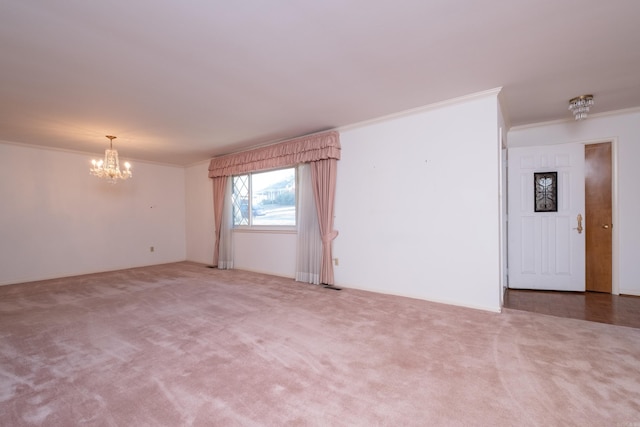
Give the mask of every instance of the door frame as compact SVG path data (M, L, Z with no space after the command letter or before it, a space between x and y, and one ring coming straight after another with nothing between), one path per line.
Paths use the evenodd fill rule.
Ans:
M617 137L610 137L612 153L611 152L612 160L612 221L616 221L612 227L612 295L620 295L619 270L619 241L620 231L618 213L619 212L618 205L618 141Z
M620 232L619 228L618 211L618 140L618 137L600 138L588 140L568 141L562 143L577 143L587 145L602 143L611 142L612 170L612 241L612 295L619 295L620 286L619 281L619 240ZM507 277L509 265L508 260L504 263L503 277ZM503 232L506 236L507 230L506 221L502 224ZM556 145L554 144L542 144L541 147L548 145ZM508 284L505 283L504 289L508 288ZM503 244L508 245L506 238ZM503 195L507 196L506 188ZM508 248L504 247L505 253ZM509 215L507 211L507 219ZM507 181L507 188L509 184Z

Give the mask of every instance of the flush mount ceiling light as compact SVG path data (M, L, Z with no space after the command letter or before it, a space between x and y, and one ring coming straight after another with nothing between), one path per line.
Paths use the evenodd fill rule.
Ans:
M586 119L589 111L590 107L594 105L593 95L583 95L573 98L569 102L569 109L574 114L575 120L581 120Z
M119 167L118 151L113 148L113 140L117 136L107 135L106 136L110 141L110 147L105 150L105 156L104 161L92 159L92 168L90 169L90 173L98 177L107 179L108 182L115 184L120 179L125 180L133 176L130 170L131 166L129 162L125 162L125 170L121 171Z

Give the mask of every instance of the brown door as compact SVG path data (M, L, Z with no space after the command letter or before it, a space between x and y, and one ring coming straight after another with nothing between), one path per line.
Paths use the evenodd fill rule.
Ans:
M585 218L586 240L586 290L591 291L612 293L612 175L611 142L585 145Z

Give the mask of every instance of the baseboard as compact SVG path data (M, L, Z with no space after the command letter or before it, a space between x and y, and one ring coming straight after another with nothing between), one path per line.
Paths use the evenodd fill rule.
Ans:
M355 289L369 292L415 299L427 301L442 304L491 312L496 313L501 313L503 308L498 305L494 307L461 303L457 301L433 298L419 295L390 292L359 287L354 287L350 286L348 287L336 284L343 289Z

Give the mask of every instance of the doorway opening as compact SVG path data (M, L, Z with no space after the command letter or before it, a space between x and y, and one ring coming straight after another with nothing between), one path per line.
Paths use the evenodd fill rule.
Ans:
M507 285L503 297L503 308L513 309L624 326L640 328L640 321L635 314L640 308L640 297L619 294L617 267L619 229L615 228L617 220L616 141L614 137L610 141L604 140L584 142L585 164L585 262L585 292L569 292L545 290L510 289L508 273L506 281ZM506 182L507 188L515 182ZM506 260L507 267L509 272L509 259Z
M507 238L506 278L507 288L515 289L585 291L618 294L616 250L619 233L614 227L616 220L616 183L615 179L616 149L615 140L601 141L508 148L508 178L506 184L507 191L508 219L505 231ZM558 171L558 195L562 212L535 212L530 200L534 198L532 177L541 171ZM573 254L565 249L572 248Z

